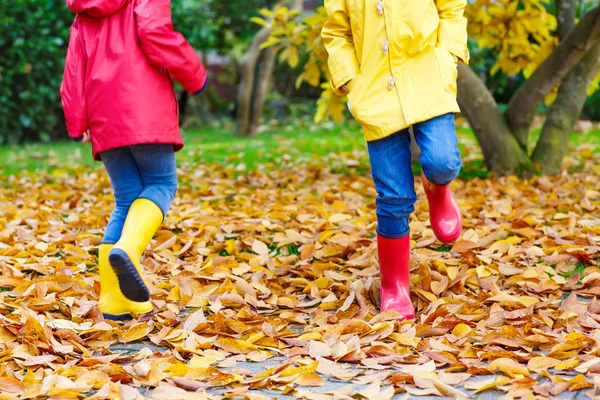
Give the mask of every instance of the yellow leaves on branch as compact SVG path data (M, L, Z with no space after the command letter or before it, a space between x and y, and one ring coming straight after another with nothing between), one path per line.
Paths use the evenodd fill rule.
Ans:
M490 72L493 76L499 70L508 75L516 75L522 72L527 79L554 50L559 42L556 36L557 22L556 17L548 10L549 0L477 0L468 5L465 14L468 19L469 36L475 39L480 49L487 48L498 54L497 59ZM252 21L271 30L270 38L263 44L263 48L274 46L278 55L279 62L286 63L292 68L298 68L302 54L307 54L307 59L296 81L297 88L305 82L314 87L322 86L323 91L317 103L315 122L331 119L338 123L344 119L345 99L332 94L328 84L330 76L327 65L327 53L321 39L321 30L327 18L324 7L318 7L313 15L300 20L298 11L277 5L273 11L264 9L260 11L262 17L253 17ZM600 89L600 72L588 90L589 95ZM554 102L558 91L558 87L545 97L544 102L548 105Z
M466 13L469 24L469 36L475 38L479 49L487 48L493 50L498 54L496 62L489 73L493 75L499 70L508 75L516 75L522 72L525 78L529 78L538 67L552 54L559 42L556 35L557 23L556 17L546 8L551 4L549 0L478 0L467 6ZM588 89L589 96L600 88L600 72ZM557 87L544 98L545 105L551 105L556 98L558 91Z
M315 122L331 119L340 123L344 117L345 103L344 99L334 95L329 84L330 74L327 65L327 53L321 38L321 31L327 17L324 6L318 7L314 14L298 22L298 12L282 6L276 6L273 11L264 10L265 19L257 18L254 22L271 28L271 34L268 40L263 44L263 48L274 46L277 53L279 62L287 63L292 69L298 67L301 53L306 53L308 58L296 81L296 87L300 87L305 82L314 87L321 87L323 91L317 103L317 112L315 116Z
M516 75L522 71L527 78L552 51L557 43L557 39L553 34L557 26L556 18L546 8L548 0L478 0L467 6L466 13L469 23L469 35L476 39L479 48L488 48L498 52L498 59L491 71L493 75L498 69L509 75Z
M260 25L271 29L270 35L266 42L260 47L265 48L274 46L279 55L279 61L288 63L291 68L295 68L299 62L299 47L305 44L304 31L304 25L296 23L296 18L300 13L296 10L292 10L287 7L277 5L273 11L264 9L260 11L266 19L256 17L251 20Z

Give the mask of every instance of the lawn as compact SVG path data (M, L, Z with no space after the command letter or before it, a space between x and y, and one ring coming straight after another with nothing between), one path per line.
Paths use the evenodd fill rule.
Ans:
M208 127L182 131L186 145L178 155L178 163L183 166L192 163L205 163L232 167L240 173L258 168L280 168L286 165L310 164L315 165L328 165L341 171L349 167L354 168L354 172L367 173L369 169L366 147L361 130L357 124L348 122L340 125L328 123L316 125L309 121L304 120L292 125L267 125L257 137L246 138L235 135L233 124L229 123L214 127ZM0 175L19 175L29 172L47 172L51 174L61 174L82 166L97 168L102 165L93 161L88 145L67 141L47 144L28 144L20 146L0 146L0 158L4 161L0 167ZM461 151L464 159L464 163L460 178L467 180L474 177L484 178L488 176L473 132L469 128L459 127L458 132ZM600 129L586 133L575 133L571 136L570 147L579 150L596 152L600 151ZM540 132L534 132L532 138L533 141ZM419 166L415 165L415 174Z

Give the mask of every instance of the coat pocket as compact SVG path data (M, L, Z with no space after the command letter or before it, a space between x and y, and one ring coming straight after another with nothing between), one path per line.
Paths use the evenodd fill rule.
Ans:
M456 94L457 90L457 79L458 75L457 68L457 62L452 54L447 50L443 48L439 47L435 47L434 49L439 69L440 77L444 86L445 90L450 93Z
M351 113L354 117L356 114L356 110L359 109L360 102L364 94L364 90L361 88L362 76L360 73L356 77L351 80L348 84L348 89L349 91L347 96L348 102L351 108Z

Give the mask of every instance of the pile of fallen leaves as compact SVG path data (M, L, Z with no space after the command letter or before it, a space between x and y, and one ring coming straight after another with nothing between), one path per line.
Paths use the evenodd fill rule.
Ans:
M452 183L464 217L464 235L452 248L437 242L429 225L427 207L420 182L415 183L419 197L412 223L412 296L418 312L415 321L397 321L393 312L378 313L378 269L376 255L374 189L369 174L356 172L352 155L333 155L321 166L291 166L276 170L237 171L235 167L182 165L180 191L171 212L143 259L156 314L126 323L105 322L97 307L99 281L96 271L97 247L112 207L112 190L103 170L78 170L71 175L41 174L9 178L0 190L0 398L141 398L143 393L158 398L260 397L252 390L267 389L305 399L390 398L396 393L464 397L496 389L513 397L552 397L566 391L584 390L593 399L600 382L600 285L600 168L598 156L589 152L577 174L521 180L510 178ZM318 388L331 380L370 385L357 392L347 388L324 394ZM257 375L238 365L265 361L278 356L283 361ZM134 353L111 351L118 344L147 343ZM345 171L332 172L331 161L346 165ZM209 394L215 387L225 387L218 396Z

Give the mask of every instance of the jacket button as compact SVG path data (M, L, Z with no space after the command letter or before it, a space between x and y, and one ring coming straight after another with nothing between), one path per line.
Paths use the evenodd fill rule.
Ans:
M388 85L388 90L392 90L395 85L395 81L393 76L389 78Z
M383 43L383 51L385 55L387 55L389 51L389 43L386 39Z
M378 14L381 15L383 15L384 8L382 0L378 0L376 5Z

